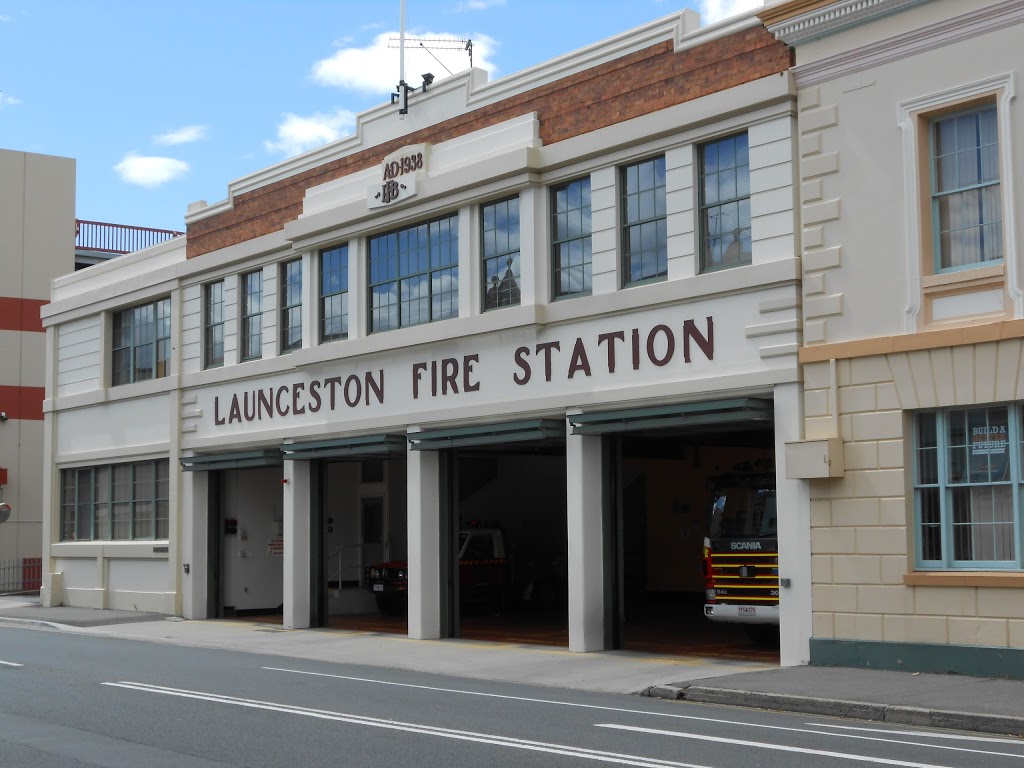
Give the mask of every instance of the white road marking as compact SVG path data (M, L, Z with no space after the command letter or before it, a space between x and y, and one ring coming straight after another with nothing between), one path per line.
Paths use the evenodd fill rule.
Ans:
M15 667L23 667L24 665L22 664L4 661L0 661L0 665L4 666Z
M807 726L857 731L872 732L928 738L971 741L1005 744L1017 746L1021 746L1023 742L1019 739L951 734L923 731L908 731L843 725L827 723L806 723Z
M711 768L701 765L660 759L515 738L476 732L458 730L426 725L302 707L266 701L246 699L198 691L130 682L106 682L102 685L147 693L152 693L296 715L386 729L523 750L568 756L601 762L635 766L643 768Z
M333 674L263 666L264 670L306 675L439 692L494 698L578 708L593 709L618 713L670 718L800 733L808 733L807 729L706 717L612 707L492 693L436 687ZM814 731L820 735L869 740L939 749L1024 758L1020 755L1000 752L987 752L936 744L910 742L851 734ZM1013 744L1019 746L1020 742L1002 739L984 739L980 737L943 734L940 738L990 741L998 743ZM930 736L935 734L920 734L903 731L891 731L884 729L864 729L897 735ZM808 723L812 727L844 728L844 726L823 725Z
M595 727L629 731L696 740L750 747L758 749L788 752L837 758L907 768L950 768L936 764L905 761L890 758L878 757L809 748L704 735L616 724L595 724Z

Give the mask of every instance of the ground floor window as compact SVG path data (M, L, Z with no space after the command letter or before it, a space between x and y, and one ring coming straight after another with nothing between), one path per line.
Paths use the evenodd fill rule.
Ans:
M922 412L915 415L915 468L916 557L919 567L933 569L1022 569L1020 512L1023 481L1021 441L1024 437L1024 408L1019 405L995 405Z
M61 470L61 541L167 539L169 524L168 475L169 465L167 459Z

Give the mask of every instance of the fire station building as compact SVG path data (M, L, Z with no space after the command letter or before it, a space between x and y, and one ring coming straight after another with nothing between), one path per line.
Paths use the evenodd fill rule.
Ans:
M414 639L459 636L480 616L459 565L459 536L476 526L502 531L501 549L474 556L512 564L510 605L549 595L544 604L574 652L629 647L636 632L704 625L702 554L712 487L723 476L770 473L777 492L782 663L807 663L811 633L811 510L808 481L787 478L785 444L803 438L804 404L798 357L802 336L796 91L790 74L791 50L750 13L701 29L694 13L687 10L492 83L475 68L409 93L407 114L388 104L361 114L354 135L231 182L223 202L189 206L186 236L56 280L44 317L49 372L45 405L44 604L129 608L200 618L278 610L285 628L324 626L335 617L376 612L366 567L389 562L407 578L407 634Z

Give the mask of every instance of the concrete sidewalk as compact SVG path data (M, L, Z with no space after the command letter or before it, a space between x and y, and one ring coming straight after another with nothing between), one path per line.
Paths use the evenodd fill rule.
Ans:
M781 668L768 664L712 658L659 656L623 651L575 654L559 648L461 640L415 641L399 635L317 629L289 630L259 622L212 620L188 621L179 618L125 611L40 607L37 596L0 597L0 624L73 632L81 634L275 655L291 658L395 668L474 678L585 690L635 694L686 701L750 707L905 724L1024 736L1024 682L843 668L809 667Z

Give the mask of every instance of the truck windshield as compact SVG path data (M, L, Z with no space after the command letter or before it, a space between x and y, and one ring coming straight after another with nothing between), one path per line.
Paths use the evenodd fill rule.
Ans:
M720 491L716 497L712 509L709 531L709 538L762 538L775 537L777 533L776 500L775 490L769 489L756 489L734 488Z

